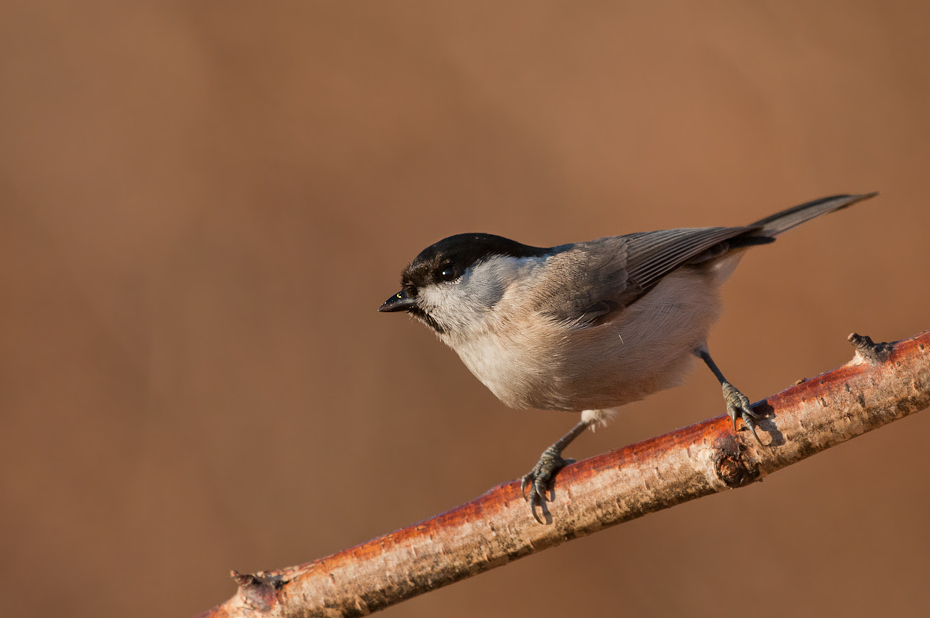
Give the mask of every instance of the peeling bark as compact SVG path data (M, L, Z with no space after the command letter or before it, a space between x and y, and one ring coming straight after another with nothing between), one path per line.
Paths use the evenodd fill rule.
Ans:
M763 417L757 424L765 445L758 445L747 431L734 432L725 415L565 467L555 478L553 499L544 505L545 526L535 521L521 493L519 480L499 485L473 501L419 523L333 555L298 566L252 574L231 573L240 589L230 600L204 613L202 617L267 616L362 616L423 593L500 566L518 558L699 497L747 485L814 454L930 406L930 331L893 344L875 344L867 337L849 336L857 351L852 361L830 372L801 382L752 406Z

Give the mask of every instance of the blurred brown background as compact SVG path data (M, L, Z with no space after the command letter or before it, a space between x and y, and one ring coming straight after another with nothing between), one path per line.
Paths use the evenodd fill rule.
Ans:
M893 341L930 327L928 172L930 164L930 6L925 2L496 3L5 2L0 7L0 480L0 591L6 616L190 616L224 600L235 590L226 573L286 566L326 555L450 508L526 471L544 447L575 422L571 414L506 410L427 330L407 319L374 311L397 288L399 271L421 248L451 233L487 230L540 246L663 227L743 224L797 203L832 193L880 190L880 198L808 225L749 255L725 289L725 313L709 343L726 374L755 400L850 359L849 331ZM927 615L930 610L929 412L834 449L742 491L712 497L615 528L397 606L386 616L638 616ZM702 369L683 387L627 407L611 427L577 441L568 454L584 457L724 413L718 386Z

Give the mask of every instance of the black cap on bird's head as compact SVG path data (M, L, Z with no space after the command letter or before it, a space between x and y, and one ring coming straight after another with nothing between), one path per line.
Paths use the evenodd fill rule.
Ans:
M420 318L437 331L442 332L441 328L419 305L417 301L418 290L426 286L456 281L470 268L482 261L494 256L535 257L548 253L550 249L528 246L503 237L484 233L466 233L448 237L423 250L403 271L401 277L402 289L384 302L378 310L382 312L406 311Z

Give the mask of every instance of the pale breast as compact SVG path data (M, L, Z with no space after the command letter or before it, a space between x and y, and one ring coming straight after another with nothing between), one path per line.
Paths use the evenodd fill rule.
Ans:
M719 312L719 300L713 276L702 269L684 268L665 277L653 290L606 322L597 325L557 322L540 312L518 318L512 310L496 312L499 319L450 343L469 369L506 405L517 408L534 408L576 411L620 406L643 398L650 394L679 384L684 378L693 357L691 351L705 340Z

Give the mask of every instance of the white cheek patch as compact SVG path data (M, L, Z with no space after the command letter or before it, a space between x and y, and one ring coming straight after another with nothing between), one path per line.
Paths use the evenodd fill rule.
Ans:
M457 284L453 283L444 283L431 285L421 288L418 292L419 301L422 308L435 317L443 315L447 312L447 308L452 304L458 302Z
M467 270L460 280L460 284L468 290L468 294L473 297L485 307L491 307L501 299L509 285L519 278L533 258L517 258L506 256L498 256L482 262Z
M483 329L486 318L503 296L509 286L520 274L527 263L526 259L498 256L479 263L465 272L460 279L451 282L434 284L421 288L418 293L421 307L438 323L448 330L464 335L471 331Z
M459 281L431 285L420 289L419 294L421 307L440 325L447 331L461 331L472 325L481 318L484 312L472 296Z

